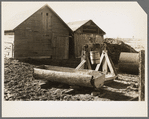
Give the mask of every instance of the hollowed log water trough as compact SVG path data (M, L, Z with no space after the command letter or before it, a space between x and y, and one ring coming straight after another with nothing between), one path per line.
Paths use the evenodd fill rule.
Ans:
M48 81L63 83L70 85L76 85L80 86L89 87L97 88L97 89L103 86L105 78L105 74L104 74L101 72L93 70L83 69L79 69L79 70L72 68L62 67L46 65L41 65L43 66L40 66L36 68L34 68L34 70L33 75L35 79L50 80Z

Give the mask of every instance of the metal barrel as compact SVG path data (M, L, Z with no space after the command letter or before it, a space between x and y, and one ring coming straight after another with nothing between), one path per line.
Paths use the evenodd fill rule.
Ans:
M92 64L96 64L100 63L100 53L97 51L90 51L90 59Z
M121 52L119 59L119 64L118 62L119 70L120 71L126 73L134 74L138 74L139 72L139 53L135 53Z

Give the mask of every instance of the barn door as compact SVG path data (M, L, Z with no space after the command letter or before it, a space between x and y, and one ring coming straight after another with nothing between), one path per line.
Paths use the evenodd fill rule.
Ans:
M45 56L51 57L52 53L52 45L51 41L52 43L50 34L46 35L44 35L42 41L42 45L41 43L42 47L42 55Z
M55 54L54 53L55 59L68 59L69 53L69 38L67 37L55 37L54 41L55 39L55 45L54 52Z

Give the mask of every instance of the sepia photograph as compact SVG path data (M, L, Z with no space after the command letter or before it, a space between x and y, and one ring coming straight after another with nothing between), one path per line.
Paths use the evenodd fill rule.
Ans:
M76 116L78 113L78 116L109 116L104 113L101 114L97 113L98 107L101 110L112 110L114 106L118 107L116 110L122 109L128 111L134 108L134 112L125 113L125 111L114 115L138 116L142 115L147 116L147 67L147 14L137 2L99 2L57 2L36 2L11 2L2 2L1 16L2 20L1 40L2 52L2 99L3 109L10 111L14 108L14 113L7 113L6 111L2 111L5 117L14 117L14 115L22 116L33 115L29 114L26 115L24 111L18 113L18 111L26 109L32 105L35 110L41 106L41 109L45 109L44 116L47 116L48 109L53 111L65 108L68 112L69 108L73 107L73 111L67 115L62 112L56 116ZM79 111L82 104L82 110L87 110L86 106L91 110L93 107L96 111L89 115L87 111L80 114ZM107 112L108 115L113 117L114 113ZM33 114L38 117L40 113L37 112ZM71 114L74 110L76 109L77 114ZM55 116L57 112L55 112L49 116ZM131 106L130 109L126 108L125 106ZM138 110L140 106L143 110ZM122 104L121 108L117 105ZM100 108L100 106L105 108Z

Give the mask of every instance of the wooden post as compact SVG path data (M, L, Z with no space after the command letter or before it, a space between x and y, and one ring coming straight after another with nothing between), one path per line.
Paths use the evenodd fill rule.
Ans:
M139 77L140 75L139 84L139 101L145 101L145 50L141 50L139 53Z
M81 55L81 62L82 60L86 60L86 62L84 68L91 69L92 69L91 64L89 58L89 48L88 47L90 46L86 45L84 46L83 47L83 58Z
M81 57L81 63L84 59L86 61L86 47L85 44L82 48ZM82 69L86 69L87 67L86 62L80 67L82 67Z
M84 64L86 61L87 60L82 60L80 64L76 67L76 70L83 69L84 69Z
M103 72L106 74L107 74L108 70L106 59L104 56L103 60L102 71Z

